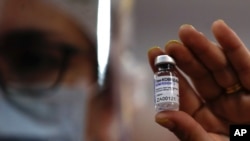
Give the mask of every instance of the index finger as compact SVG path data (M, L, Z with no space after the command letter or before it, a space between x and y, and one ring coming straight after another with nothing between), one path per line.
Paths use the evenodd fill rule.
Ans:
M156 57L160 55L164 55L164 54L163 50L159 47L155 46L157 47L153 47L148 50L148 60L151 68L153 72L156 72L157 70L154 64L154 61Z

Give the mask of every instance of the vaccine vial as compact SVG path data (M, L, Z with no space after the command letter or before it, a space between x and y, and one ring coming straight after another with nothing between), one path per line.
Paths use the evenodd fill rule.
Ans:
M154 75L154 96L155 108L157 112L169 110L175 111L179 110L179 80L177 76L177 74L175 70L175 62L173 58L167 55L161 55L156 57L154 64L156 66L157 70Z

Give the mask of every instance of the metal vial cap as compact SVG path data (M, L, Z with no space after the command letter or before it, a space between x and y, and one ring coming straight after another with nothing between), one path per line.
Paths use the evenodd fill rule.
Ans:
M163 64L168 63L175 65L176 64L173 58L168 55L160 55L156 57L154 64L155 65Z

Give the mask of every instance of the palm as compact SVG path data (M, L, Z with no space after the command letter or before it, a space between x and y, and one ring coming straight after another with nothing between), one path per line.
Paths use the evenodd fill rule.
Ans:
M227 140L224 135L229 136L229 128L230 124L246 124L250 123L250 113L245 111L250 108L249 100L250 96L250 95L244 91L242 91L237 93L229 95L225 93L223 93L218 97L214 100L207 102L204 104L192 115L194 119L200 123L201 125L207 132L215 141L223 141ZM185 111L187 111L186 108L180 107Z

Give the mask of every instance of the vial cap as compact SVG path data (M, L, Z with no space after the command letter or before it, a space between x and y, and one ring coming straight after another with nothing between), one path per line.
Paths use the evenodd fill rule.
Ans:
M168 55L160 55L156 57L155 61L155 65L157 65L167 63L174 64L175 65L176 64L173 58Z

